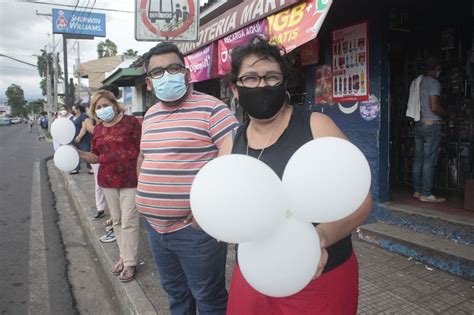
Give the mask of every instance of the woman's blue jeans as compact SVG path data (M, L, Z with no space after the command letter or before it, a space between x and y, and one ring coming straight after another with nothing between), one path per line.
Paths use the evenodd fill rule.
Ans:
M415 124L415 155L413 167L413 180L415 192L419 192L423 196L429 196L432 194L434 171L438 154L441 135L441 126L438 122L431 125L425 125L422 121Z

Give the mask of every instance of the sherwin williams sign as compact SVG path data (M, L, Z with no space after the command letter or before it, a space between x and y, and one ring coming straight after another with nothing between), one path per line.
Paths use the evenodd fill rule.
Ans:
M207 80L211 78L213 74L212 72L212 68L214 56L215 44L213 43L201 49L196 52L185 57L185 62L187 67L190 71L191 78L191 82L198 82Z
M263 20L248 26L219 40L218 43L218 75L225 75L229 73L231 69L231 54L233 49L238 46L242 46L248 43L248 41L255 37L256 35L261 34L266 34L267 24L265 19Z
M53 33L58 34L64 34L83 35L105 37L106 35L106 18L105 14L75 11L59 9L52 9L53 25Z

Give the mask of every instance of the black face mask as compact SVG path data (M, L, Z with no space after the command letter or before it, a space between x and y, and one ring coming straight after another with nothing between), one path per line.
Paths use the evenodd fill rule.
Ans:
M268 86L252 88L237 86L237 89L239 97L239 103L246 112L251 116L257 119L267 119L276 115L284 105L287 99L286 90L283 83L277 86Z

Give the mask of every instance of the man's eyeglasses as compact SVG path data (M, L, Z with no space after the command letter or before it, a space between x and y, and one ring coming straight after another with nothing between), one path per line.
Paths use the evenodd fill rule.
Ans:
M149 76L150 77L154 79L163 77L165 73L165 71L169 73L170 74L176 74L181 72L185 67L184 65L180 64L171 64L166 67L157 67L150 70L148 74Z
M283 81L283 74L279 73L272 73L261 76L257 75L244 75L238 78L238 81L245 87L253 88L258 87L260 83L262 79L263 79L266 85L269 86L275 86L280 85Z

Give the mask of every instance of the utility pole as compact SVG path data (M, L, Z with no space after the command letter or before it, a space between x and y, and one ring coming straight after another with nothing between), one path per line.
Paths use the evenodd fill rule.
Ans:
M80 54L79 41L77 41L77 51L76 68L76 72L78 85L77 92L78 96L78 100L81 100L81 84L80 65Z
M52 36L53 54L53 66L54 70L53 83L53 111L57 112L58 110L58 69L59 67L57 55L55 50L56 46L55 41L55 36L53 32Z
M47 109L45 110L50 111L52 110L51 105L51 83L50 76L49 61L49 57L47 45L45 45L46 63L46 89Z
M72 102L71 104L69 99L68 82L68 72L67 53L67 36L64 34L62 35L63 39L63 49L64 69L64 92L65 102L66 106L72 106Z

